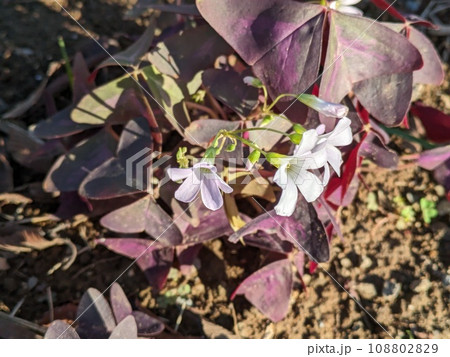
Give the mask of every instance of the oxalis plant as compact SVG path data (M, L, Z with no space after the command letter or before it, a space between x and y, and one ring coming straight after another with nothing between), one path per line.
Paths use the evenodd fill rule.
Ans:
M417 83L440 84L443 79L442 65L432 45L416 26L434 26L423 20L400 14L383 1L375 2L401 22L383 23L367 18L354 5L359 1L221 0L198 0L195 5L163 5L161 13L134 44L101 63L90 73L82 55L77 53L73 62L72 104L58 113L48 105L51 116L37 125L32 134L44 139L34 155L37 159L43 153L61 154L48 171L44 184L47 191L60 193L60 206L56 214L63 219L79 213L101 216L100 223L111 232L96 243L135 260L156 292L163 288L174 263L187 276L203 243L224 236L232 243L260 248L266 254L265 265L248 275L231 296L243 295L272 321L280 321L287 313L296 273L301 278L308 259L310 272L330 258L329 242L333 233L342 234L335 218L337 210L353 202L361 179L360 170L363 160L369 160L383 168L396 169L399 155L387 147L394 126L407 127L413 85ZM444 147L420 157L425 166L437 156L449 160ZM119 66L128 73L111 81L110 66ZM427 166L432 169L442 165L441 161ZM155 28L163 29L154 37Z

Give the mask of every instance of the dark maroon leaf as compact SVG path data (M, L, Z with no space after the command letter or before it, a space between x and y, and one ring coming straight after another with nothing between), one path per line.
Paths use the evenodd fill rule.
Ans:
M183 235L183 245L193 245L224 236L232 234L232 230L223 208L213 211L208 210L202 206L195 216L199 221L197 225L189 224L184 228L180 219L175 222L180 229Z
M89 80L90 73L87 65L82 54L79 52L77 52L74 57L73 64L73 89L72 102L76 103L86 94L95 87L95 84Z
M373 131L369 131L363 140L359 148L359 155L366 158L370 160L379 166L384 168L393 169L397 168L399 159L397 153L396 153L388 148L386 146L378 135Z
M400 124L407 112L411 100L412 92L413 73L400 73L398 74L388 74L360 81L353 84L353 89L358 99L362 104L377 120L386 125L393 126Z
M270 235L275 234L282 240L289 242L299 249L303 250L316 261L323 262L329 260L329 246L325 231L323 226L317 218L317 214L312 205L308 203L303 199L299 198L296 209L293 215L289 217L278 216L274 210L265 213L255 218L242 228L230 236L229 240L235 244L241 238L259 231L262 231Z
M150 154L153 147L150 128L147 119L143 117L139 117L132 120L127 123L122 132L117 150L118 159L122 161L122 164L126 165L127 160L143 150ZM148 156L142 156L141 161L145 157L148 165L151 159Z
M288 259L283 259L270 264L264 267L251 275L242 282L233 294L231 298L233 299L235 295L245 295L246 298L265 315L275 322L282 320L286 315L289 309L289 301L293 282L292 277L291 264Z
M145 230L149 235L158 240L161 244L168 245L174 245L182 243L181 233L169 215L156 203L152 197L148 195L141 199L127 206L125 206L108 214L101 219L101 224L108 229L121 233L139 233Z
M46 332L44 338L47 339L79 339L80 337L79 336L73 327L65 322L60 320L56 320L51 323Z
M155 241L135 238L108 238L99 240L96 242L117 253L128 257L132 259L136 259L136 262L139 267L145 274L150 284L160 290L164 285L173 262L174 250L170 247L165 247Z
M300 93L307 89L317 78L321 53L324 7L291 1L277 0L262 0L249 3L244 1L236 0L215 1L211 0L202 0L197 2L200 13L221 36L226 40L247 63L252 65L255 73L269 89L272 96L282 93Z
M266 250L281 253L289 253L292 249L292 244L284 240L280 239L277 234L268 234L264 232L260 231L259 232L245 236L244 240L245 244L256 247Z
M393 16L398 19L404 22L408 21L407 20L398 10L396 10L392 3L384 0L371 0L376 6L385 11L386 11Z
M110 336L109 339L137 339L138 335L137 325L135 320L133 316L130 315L125 318L115 327Z
M176 252L178 260L180 267L180 272L184 275L189 275L191 271L192 267L197 256L203 245L201 244L195 244L197 245L186 246L182 245L176 247Z
M133 311L132 314L134 317L137 325L138 331L139 336L145 337L149 337L157 335L163 331L165 327L163 323L157 319L150 316L142 312L138 311Z
M73 110L74 106L68 106L47 119L39 122L36 126L34 131L37 136L41 138L50 139L60 138L78 133L88 129L98 127L98 125L80 124L75 122L71 120L70 115L71 111Z
M104 163L89 173L80 185L79 194L85 198L94 199L108 199L133 194L141 191L127 184L127 178L125 168L117 158L112 157L104 162Z
M110 289L110 300L112 309L115 317L116 323L119 323L132 313L132 308L130 303L123 290L118 283L114 283Z
M420 119L425 129L428 138L433 141L442 143L450 141L450 116L437 109L424 105L420 102L417 102L412 105L410 110L412 114Z
M148 60L162 73L167 74L175 78L179 78L186 82L190 81L196 73L209 67L213 67L214 62L218 56L232 53L231 48L208 26L199 26L193 29L187 30L180 34L172 36L163 42L158 44L156 48L148 54Z
M96 288L89 288L83 295L78 306L77 315L77 319L78 323L77 332L81 338L107 338L114 329L116 325L112 311L108 303L102 294Z
M218 131L222 129L229 130L236 130L239 126L239 122L233 122L224 120L216 119L201 119L193 121L186 129L185 132L185 139L193 145L200 145L205 148L208 146L218 132Z
M108 132L102 130L97 134L84 141L72 149L66 154L60 157L54 164L48 173L44 181L44 189L49 192L60 191L77 191L82 181L100 165L112 157L115 141Z
M243 76L232 70L208 69L203 72L202 77L203 84L208 88L212 95L237 113L245 117L248 116L258 103L258 89L252 86L246 85L243 81Z
M400 108L399 104L408 105L411 95L412 72L422 67L423 63L419 52L405 37L382 25L362 17L346 15L332 10L329 15L330 30L326 57L319 95L322 99L333 102L339 102L353 89L357 97L363 104L377 119L386 124L391 125L398 124L403 118L406 112L406 108ZM391 46L394 41L397 46ZM370 31L366 30L370 27Z

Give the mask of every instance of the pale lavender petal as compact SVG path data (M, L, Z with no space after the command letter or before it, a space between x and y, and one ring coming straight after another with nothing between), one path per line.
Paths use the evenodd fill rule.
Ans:
M324 166L324 169L323 182L322 182L324 186L328 184L330 177L330 169L328 164Z
M169 177L172 181L177 181L182 180L186 178L193 173L191 168L168 168L167 171L167 173Z
M185 181L181 185L175 193L175 197L178 201L189 203L187 202L192 202L198 193L200 189L201 184L195 176L196 175L192 174L191 175L187 177Z
M227 193L231 193L233 190L221 177L216 174L215 175L215 179L219 188L224 192Z
M318 177L310 172L306 171L302 174L303 178L303 183L297 183L298 188L306 200L308 202L312 202L316 200L320 196L323 191L323 185Z
M334 117L341 118L347 115L348 111L349 110L347 106L337 103L328 102L321 99L313 95L303 94L297 98L303 103L308 106L312 108L322 114L329 117Z
M223 200L222 195L219 189L217 180L211 179L203 179L201 185L201 194L202 200L205 206L209 209L214 211L219 209L223 204Z
M275 208L277 215L282 216L291 216L295 210L296 205L298 196L297 188L293 180L288 178L287 184L285 186L283 190L279 201Z
M339 6L338 11L347 14L361 16L364 14L362 10L358 9L357 7L351 6Z
M326 147L327 159L330 164L339 177L340 175L340 167L343 161L342 159L342 155L340 151L340 150L333 146L329 145Z
M203 161L202 161L193 165L193 168L196 169L201 169L199 168L207 169L215 173L217 172L217 168L213 165L207 162Z
M306 154L307 153L312 151L312 150L315 146L318 140L318 134L316 130L315 129L311 129L311 130L306 131L303 135L300 143L296 148L293 155L298 157Z
M288 182L288 178L287 171L288 162L282 164L277 171L274 176L274 182L279 186L284 189L286 186Z
M350 144L353 140L353 136L350 125L351 125L351 119L345 117L339 120L332 132L328 133L328 144L335 146L345 146Z

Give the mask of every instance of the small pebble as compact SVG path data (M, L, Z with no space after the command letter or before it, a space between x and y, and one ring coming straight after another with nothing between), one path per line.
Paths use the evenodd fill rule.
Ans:
M382 292L383 296L392 300L395 300L399 295L401 291L401 287L402 287L400 283L390 282L392 281L386 281L383 286L383 288Z
M352 265L352 261L348 258L343 258L341 261L341 266L345 268L351 268L353 264Z
M309 285L310 281L311 283L311 277L312 279L311 275L307 274L304 274L302 277L302 279L305 285Z
M449 287L450 285L450 275L446 274L448 275L444 275L442 281L442 282L445 287Z
M417 280L413 281L410 286L410 287L413 291L417 293L426 292L430 289L432 285L430 281L429 280L425 278L426 279Z
M360 268L364 270L364 271L368 270L372 267L373 263L372 259L366 256L364 256L360 265Z
M361 283L356 286L356 290L357 290L359 294L363 299L370 300L376 297L377 295L376 287L371 283Z
M446 192L445 188L441 185L437 185L434 187L435 193L436 191L437 196L441 197L445 197L446 193Z

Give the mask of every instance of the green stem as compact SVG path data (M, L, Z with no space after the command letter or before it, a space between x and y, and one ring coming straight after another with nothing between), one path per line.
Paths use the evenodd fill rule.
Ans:
M60 49L62 57L64 61L64 64L68 78L71 89L73 90L74 81L73 76L72 68L71 67L70 62L66 49L64 40L62 36L58 36L57 41L58 41L58 45Z
M233 133L229 133L227 134L247 145L255 150L259 151L260 152L264 155L267 155L267 152L264 151L252 142L238 135L236 135Z
M395 135L403 138L409 141L414 142L421 144L424 149L432 149L438 147L438 145L435 145L431 143L426 140L415 137L407 133L404 129L398 128L391 128L381 125L381 126L387 133L391 135Z
M250 128L235 130L229 132L227 133L233 134L237 133L241 133L249 131L258 131L256 130L270 131L286 136L290 136L287 133L274 129L262 127L253 127L255 128Z
M298 97L302 96L300 95L293 94L287 93L286 94L282 94L275 98L275 99L267 109L267 111L269 111L276 105L279 100L285 97L293 97L297 99L298 101Z

